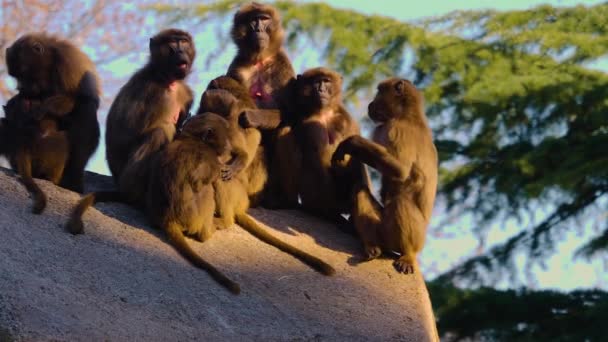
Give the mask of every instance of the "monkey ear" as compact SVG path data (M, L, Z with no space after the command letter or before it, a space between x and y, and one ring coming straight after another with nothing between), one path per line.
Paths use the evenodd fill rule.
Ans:
M33 51L37 54L39 55L43 55L45 51L44 46L39 42L34 42L32 46Z
M403 79L401 79L396 82L398 83L395 83L395 88L398 93L403 93L407 80Z

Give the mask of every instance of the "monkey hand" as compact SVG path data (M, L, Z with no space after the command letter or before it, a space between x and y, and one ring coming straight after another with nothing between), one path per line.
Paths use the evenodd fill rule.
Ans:
M82 77L79 83L78 88L78 93L79 95L95 99L99 102L99 90L98 85L97 78L94 73L90 71L86 71Z
M349 154L347 150L345 145L341 144L340 144L334 153L333 153L331 162L333 167L342 167L346 166L347 160L346 155L348 155Z
M229 163L224 164L221 169L220 172L221 177L222 181L228 181L232 179L234 177L242 170L244 165L239 161L235 158Z
M255 114L254 116L255 112L254 111L246 110L239 114L238 121L240 126L244 128L247 128L256 127Z

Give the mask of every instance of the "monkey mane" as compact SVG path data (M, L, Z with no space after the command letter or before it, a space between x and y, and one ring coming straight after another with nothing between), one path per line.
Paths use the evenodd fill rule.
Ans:
M270 16L272 20L273 27L270 44L263 52L263 56L251 56L254 57L263 58L272 55L281 50L284 40L284 32L282 26L280 14L275 8L269 5L255 2L243 4L235 14L233 19L233 23L231 31L231 36L233 41L242 53L241 46L248 33L243 29L243 23L247 21L251 16L260 13L266 14Z
M58 82L61 91L73 93L78 89L80 81L86 72L92 73L96 80L98 92L100 88L95 66L91 59L72 43L67 40L54 35L43 32L34 32L22 36L12 45L15 50L26 48L37 42L43 46L45 54L50 55L46 58L52 58L54 67L50 72L52 73L52 78Z

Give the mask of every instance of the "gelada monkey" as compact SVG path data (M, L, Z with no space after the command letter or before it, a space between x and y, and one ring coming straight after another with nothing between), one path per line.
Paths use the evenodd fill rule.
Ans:
M201 104L197 113L207 112L219 113L231 123L231 127L234 132L231 136L236 140L231 142L234 151L245 150L245 153L239 153L240 158L234 158L233 162L247 165L244 169L241 178L246 187L250 202L250 207L256 207L261 202L263 191L268 179L268 174L263 144L261 146L261 134L259 130L249 125L243 126L237 121L243 118L242 112L263 113L254 115L261 115L275 118L276 122L270 122L271 127L277 127L281 121L277 110L260 110L249 96L245 87L229 76L220 76L210 82L206 90L201 97ZM233 175L237 171L235 166L231 172Z
M401 256L393 263L397 270L404 273L413 273L416 255L423 248L427 227L430 221L436 193L438 172L438 159L436 150L423 108L423 96L412 83L405 79L391 78L380 83L375 97L368 107L369 118L377 124L373 134L373 142L358 136L352 136L341 143L333 156L333 162L339 164L347 154L365 163L379 171L382 175L381 199L382 205L374 204L371 195L362 193L364 206L360 207L359 216L366 217L369 224L366 228L359 227L359 233L363 241L369 259L379 256L382 250L399 252Z
M100 131L96 115L99 105L99 85L95 66L88 56L69 41L44 33L31 33L21 37L6 50L6 60L8 73L17 80L19 95L25 101L44 101L45 113L56 117L60 130L65 131L69 144L69 155L65 164L60 185L73 191L82 192L84 185L84 172L86 164L98 146Z
M190 33L175 29L166 29L151 38L149 43L150 55L148 63L134 74L120 90L111 106L107 119L106 140L106 155L109 167L115 182L126 199L134 203L143 203L150 170L148 160L152 155L172 140L179 124L186 118L191 106L193 95L191 90L183 80L189 74L195 57L195 48Z
M47 105L43 102L23 99L21 95L11 98L3 108L5 113L5 118L0 119L0 143L2 147L0 153L6 156L11 166L20 175L22 183L32 195L34 201L33 212L39 214L45 209L47 201L47 197L33 179L33 177L49 180L54 184L59 184L64 172L64 168L69 156L69 144L66 132L58 130L58 121L46 112Z
M273 120L278 119L280 124L271 129L258 122L257 128L264 128L262 142L266 156L269 173L269 180L264 192L263 206L270 208L294 208L298 206L297 186L291 174L294 170L293 151L284 148L292 139L290 112L291 102L291 85L296 76L288 57L283 48L284 34L279 14L274 7L256 2L252 2L242 6L234 16L231 34L233 40L237 47L237 53L228 69L227 74L242 84L260 109L279 109L281 113L278 117L271 112L262 112L260 120L266 119Z

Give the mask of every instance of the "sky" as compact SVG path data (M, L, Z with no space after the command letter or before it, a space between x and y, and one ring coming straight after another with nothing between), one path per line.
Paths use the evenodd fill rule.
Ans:
M543 4L550 4L556 6L593 5L603 1L583 1L561 0L552 1L496 0L491 1L481 0L454 1L438 0L412 1L408 0L328 0L328 4L336 7L355 10L367 14L375 14L392 17L404 21L414 21L425 18L444 15L456 10L478 10L483 9L506 10L524 10ZM558 252L546 261L546 268L535 268L534 273L535 277L528 285L541 288L557 288L569 290L579 287L608 286L598 275L603 274L606 266L599 259L591 263L584 262L572 263L570 257L577 246L567 242L568 240L581 241L581 237L572 235L559 245ZM445 270L457 260L461 260L478 247L478 239L471 234L463 234L462 225L469 223L465 217L457 226L445 228L446 235L441 239L428 238L425 248L419 257L423 268L428 270L427 274L433 274L433 270ZM224 73L235 49L229 47L220 60L208 67L198 64L195 81L189 79L198 97L209 80ZM488 241L500 241L512 234L514 229L521 225L512 222L502 226L498 226L492 228ZM105 161L105 151L102 146L90 162L88 169L105 174L109 174ZM196 36L196 45L211 49L215 48L209 42L214 39L214 33L199 27L191 29L200 31ZM120 63L110 69L118 77L128 77L138 65ZM318 61L310 61L299 57L293 60L295 69L312 67ZM145 59L148 50L142 49L141 57ZM434 215L441 215L441 209L437 209ZM518 261L523 267L523 260ZM458 232L450 235L451 231Z

